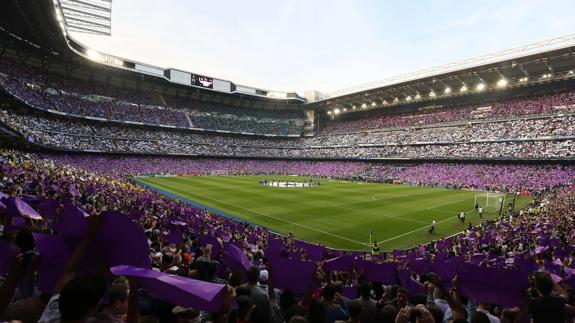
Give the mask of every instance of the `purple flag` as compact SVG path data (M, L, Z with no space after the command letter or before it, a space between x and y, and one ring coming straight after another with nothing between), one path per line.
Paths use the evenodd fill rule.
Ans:
M52 219L56 216L58 207L59 206L59 202L53 199L47 199L42 202L39 206L38 211L44 218Z
M429 271L437 274L440 276L443 283L446 287L451 288L452 284L452 280L457 274L460 264L460 263L449 261L445 261L441 262L436 260L435 262L431 263L429 267Z
M41 256L41 260L38 270L38 289L42 292L47 293L51 293L65 267L70 254L70 253L62 237L54 235L35 233L33 233L37 248Z
M219 260L223 264L227 267L232 271L238 270L247 271L251 265L247 257L240 248L239 248L229 243L225 245L224 250Z
M88 231L88 225L87 214L76 206L69 204L68 203L60 213L58 220L58 222L55 226L55 230L64 235L83 236Z
M141 226L133 222L124 214L113 212L105 212L100 216L104 216L101 227L96 237L95 242L108 247L106 251L109 266L128 265L144 268L151 268L151 261L149 257L149 248L147 238Z
M212 245L211 257L213 258L221 251L221 247L218 241L215 237L202 235L198 235L197 237L199 244L201 247L205 247L208 243Z
M166 243L171 244L179 244L182 240L182 233L178 231L174 230L172 230L166 235L165 239Z
M338 257L330 259L325 262L325 268L330 271L344 271L348 272L352 270L353 263L354 259L354 255L343 255Z
M20 217L32 219L37 220L41 220L42 218L33 208L22 200L18 198L11 197L6 200L7 212L8 216L15 217Z
M397 263L377 263L360 260L356 262L357 269L359 272L364 271L362 278L374 282L379 282L387 284L396 284L397 280L396 269L397 271Z
M267 256L272 268L271 274L273 286L276 288L290 290L297 293L305 293L311 285L313 277L316 271L316 266L313 262L303 261L296 259L289 259L278 256Z
M524 290L528 287L527 272L520 270L487 268L465 264L460 266L458 273L460 284L460 290L463 295L480 301L498 305L513 307L520 307L523 302L523 298Z
M184 277L177 276L146 269L129 266L117 266L111 268L111 272L116 275L122 275L134 277L138 277L139 283L142 288L152 296L163 300L178 306L188 307L209 312L215 312L219 311L222 305L223 297L226 291L226 285L207 282Z
M401 285L407 289L408 289L410 295L413 296L422 293L422 285L416 281L411 278L410 271L408 270L402 269L404 270L399 270L399 275L398 275L401 282Z

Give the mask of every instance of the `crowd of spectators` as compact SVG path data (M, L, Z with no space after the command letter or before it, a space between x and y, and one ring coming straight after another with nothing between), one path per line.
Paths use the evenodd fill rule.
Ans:
M458 106L451 106L398 113L374 112L367 117L355 118L350 118L342 120L335 120L322 130L324 134L347 133L362 130L392 128L401 128L434 124L457 122L468 120L491 119L503 117L507 118L515 116L542 115L552 114L560 112L573 112L575 108L575 90L561 90L554 93L531 94L527 96L477 104Z
M94 155L45 155L46 158L101 174L120 178L130 175L240 175L275 174L330 177L343 179L418 185L446 187L450 188L510 192L527 190L531 193L540 193L557 186L568 186L575 183L575 167L555 165L521 165L436 163L396 164L350 161L312 161L233 159L164 157L137 157Z
M86 151L218 156L293 158L327 158L350 159L395 158L463 158L470 159L495 158L520 159L524 158L545 159L566 159L575 157L575 147L572 142L575 135L575 116L568 114L522 119L515 119L436 127L430 127L300 138L268 138L245 136L219 135L170 129L161 129L150 127L130 127L97 122L83 122L73 119L46 117L10 110L0 113L1 120L36 143L67 150Z
M273 112L233 108L199 103L188 100L174 99L160 94L148 95L123 90L119 91L109 86L100 86L80 80L73 81L45 73L34 68L17 64L5 59L0 59L0 87L36 108L49 109L74 115L120 121L139 122L147 124L237 132L247 132L259 134L290 135L300 135L302 123L300 114L296 111L277 111Z
M0 319L28 322L326 322L522 322L547 323L573 321L574 245L575 187L566 183L574 178L572 174L562 173L566 178L562 186L550 187L531 204L529 209L495 221L486 221L457 235L407 250L365 256L361 253L339 251L272 234L265 229L218 216L138 187L123 179L108 177L19 151L0 151L0 217L2 221L0 245L0 274L6 277L0 289ZM541 182L558 175L542 175ZM546 173L541 167L534 174ZM556 170L547 168L549 174Z

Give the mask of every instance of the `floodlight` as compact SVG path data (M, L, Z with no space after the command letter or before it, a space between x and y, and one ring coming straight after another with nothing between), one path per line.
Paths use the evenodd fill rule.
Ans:
M396 96L394 99L394 102L398 102L399 100Z
M506 87L508 83L508 82L505 78L501 78L497 83L497 87Z
M460 92L467 92L468 89L467 88L464 84L460 89Z
M100 61L102 59L102 55L98 52L92 49L87 49L86 54L87 55L89 59L96 61Z
M376 106L376 103L374 102L372 102L371 106L374 107Z
M485 88L486 87L484 83L478 83L476 87L476 91L483 91Z
M332 111L327 111L327 114L330 115L332 114Z
M347 110L347 108L343 108L343 112L346 112Z
M415 97L415 99L420 99L421 97L419 93L417 93Z
M435 97L436 95L434 91L432 90L429 94L430 97Z
M362 105L362 108L366 108L367 106L364 102Z
M340 109L337 108L333 110L333 113L336 115L340 113Z
M386 104L389 103L385 100L384 99L382 103L384 104Z
M446 87L444 91L445 94L447 94L451 93L451 88L450 87Z
M407 96L406 99L406 101L411 101L412 99L412 97L411 96Z

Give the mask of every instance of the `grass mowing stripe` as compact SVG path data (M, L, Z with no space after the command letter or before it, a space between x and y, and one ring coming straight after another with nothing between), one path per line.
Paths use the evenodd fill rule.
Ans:
M260 212L250 209L239 206L232 203L215 200L206 196L196 193L187 192L189 194L201 197L205 199L210 200L216 201L223 204L229 205L236 208L251 212L267 217L293 225L305 228L309 230L316 231L320 233L328 235L351 242L353 242L362 246L365 246L365 243L337 235L324 231L320 230L307 226L294 222L288 221L284 219L273 216ZM162 186L166 188L167 190L172 191L163 185L157 185Z
M375 241L385 241L381 246L382 250L391 250L399 248L406 248L463 231L468 226L455 221L448 221L462 210L472 208L475 192L458 190L402 185L349 182L336 180L321 180L321 186L312 188L279 188L263 187L258 184L261 178L296 181L309 180L309 177L275 176L220 176L145 178L145 182L235 217L266 227L275 232L284 233L292 232L296 238L313 242L320 242L330 247L344 249L369 250L365 243L369 240L369 228L373 229ZM436 235L430 235L425 230L434 218L441 224ZM493 210L485 209L484 218L489 219L496 217L498 213ZM476 213L471 212L468 217L468 221L477 224L480 220ZM518 198L516 206L521 207L529 202L529 198Z

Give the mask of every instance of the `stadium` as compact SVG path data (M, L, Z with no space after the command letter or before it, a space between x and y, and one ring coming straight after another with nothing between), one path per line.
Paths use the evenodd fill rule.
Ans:
M281 91L246 85L221 77L120 57L77 41L78 32L108 37L112 34L112 0L0 1L0 320L24 322L219 322L574 322L575 311L575 33L561 36L336 91Z

